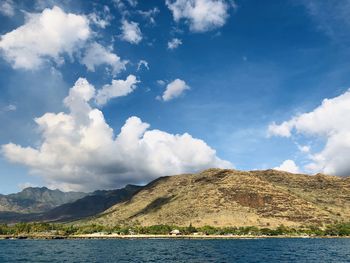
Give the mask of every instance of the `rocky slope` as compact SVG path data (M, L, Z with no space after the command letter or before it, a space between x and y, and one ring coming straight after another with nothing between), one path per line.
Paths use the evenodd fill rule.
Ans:
M350 221L350 179L319 174L314 176L287 173L273 170L244 172L233 170L210 169L197 174L187 174L160 178L150 183L134 195L130 200L114 205L103 213L84 223L98 223L107 225L126 224L138 224L145 225L166 224L204 226L202 225L223 226L244 226L253 225L261 227L272 227L282 224L289 226L311 224L324 224L342 221Z

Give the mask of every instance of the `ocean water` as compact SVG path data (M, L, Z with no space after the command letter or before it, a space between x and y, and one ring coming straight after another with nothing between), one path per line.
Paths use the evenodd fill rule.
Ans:
M271 263L276 262L334 262L338 263L345 262L350 262L350 239L276 239L196 240L150 239L146 240L115 240L0 240L0 262L82 262L187 262L267 262Z

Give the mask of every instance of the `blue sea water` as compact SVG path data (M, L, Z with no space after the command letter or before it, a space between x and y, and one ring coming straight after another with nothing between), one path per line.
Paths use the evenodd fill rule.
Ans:
M350 262L350 239L269 239L193 240L153 239L140 240L115 240L0 240L0 262L72 262L187 262L267 262L271 263L278 262L334 262L338 263L345 262Z

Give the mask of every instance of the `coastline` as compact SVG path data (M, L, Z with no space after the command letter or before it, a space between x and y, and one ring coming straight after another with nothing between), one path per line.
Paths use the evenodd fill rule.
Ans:
M34 240L50 240L67 239L74 240L95 239L99 240L114 239L123 239L127 240L140 239L188 239L193 240L228 239L281 239L288 238L311 239L316 238L321 239L344 238L350 238L350 236L315 236L281 235L271 236L261 235L257 236L249 235L156 235L146 234L130 235L108 234L91 234L71 235L67 236L59 235L51 235L31 234L26 235L0 235L0 240L21 240L25 239Z

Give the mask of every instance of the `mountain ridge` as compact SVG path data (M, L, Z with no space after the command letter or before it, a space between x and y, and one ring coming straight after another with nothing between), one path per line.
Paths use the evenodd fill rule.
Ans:
M112 190L98 190L86 195L79 199L56 206L46 211L34 213L23 213L8 211L0 212L0 223L33 222L67 222L92 216L100 213L119 202L127 200L135 193L143 187L135 185L126 185L124 188Z
M141 186L133 185L128 184L124 188L112 190L98 190L89 195L70 203L64 204L53 209L48 211L42 215L41 220L50 221L70 221L95 215L102 212L106 210L110 207L120 202L128 200L130 197L142 188Z
M318 174L318 175L293 174L276 170L244 171L225 169L209 169L196 174L187 174L162 177L148 184L129 200L116 205L86 222L106 225L121 224L137 224L146 226L160 224L185 226L191 224L198 226L208 225L217 226L239 226L256 225L261 227L268 226L277 226L281 224L292 226L299 226L303 224L325 224L346 221L350 216L350 178L345 178Z
M74 201L83 197L88 194L81 192L64 192L57 189L53 190L46 187L28 187L19 192L6 195L0 195L0 212L19 213L38 213L42 212L47 211L57 206Z
M144 186L128 185L124 188L112 190L98 190L81 198L55 207L44 212L21 214L11 211L0 212L0 222L38 222L70 222L74 224L131 225L151 226L160 224L186 226L190 225L199 226L209 225L218 227L237 226L275 227L282 224L287 226L316 225L330 224L347 221L350 216L350 177L340 177L321 174L312 175L296 174L270 169L266 170L242 171L236 170L211 168L195 174L185 174L159 177Z

